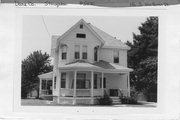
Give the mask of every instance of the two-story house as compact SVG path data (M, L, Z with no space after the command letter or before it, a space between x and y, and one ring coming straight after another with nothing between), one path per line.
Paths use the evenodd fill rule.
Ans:
M130 96L130 88L129 73L133 70L127 67L127 52L130 48L130 47L108 34L89 23L88 23L81 19L66 32L60 36L52 36L52 40L51 55L54 59L54 65L53 72L48 73L39 75L40 81L40 96L47 95L53 95L53 100L60 104L93 104L96 102L96 98L104 95L115 96L119 96L121 91L125 96Z

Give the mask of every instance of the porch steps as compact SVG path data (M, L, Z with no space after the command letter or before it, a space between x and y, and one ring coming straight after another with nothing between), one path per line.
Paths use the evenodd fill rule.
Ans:
M119 98L119 97L114 96L116 97L112 96L114 97L110 96L110 97L112 101L113 106L114 105L119 104L121 104L121 102Z

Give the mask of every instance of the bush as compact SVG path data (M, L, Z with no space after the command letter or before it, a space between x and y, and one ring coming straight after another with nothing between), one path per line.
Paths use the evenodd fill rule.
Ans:
M97 98L97 104L100 105L112 105L112 101L110 97L107 95L102 96L104 97Z
M121 97L120 100L121 98L121 103L124 104L137 104L138 102L136 101L138 100L131 97Z

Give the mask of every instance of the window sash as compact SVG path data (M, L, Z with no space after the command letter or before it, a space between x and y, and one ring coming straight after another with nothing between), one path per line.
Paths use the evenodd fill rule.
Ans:
M80 52L75 52L75 59L80 59Z
M78 33L76 35L77 38L86 38L86 34Z
M62 53L62 57L63 61L65 59L67 59L67 53Z
M82 55L82 59L87 59L87 52L83 52Z
M94 61L97 61L98 56L97 49L98 48L94 48Z
M114 63L119 63L119 51L115 50L114 53Z
M66 83L66 73L61 73L61 88L66 88L66 85L65 87Z
M119 57L114 57L114 63L119 63Z
M81 23L80 25L80 29L83 29L83 25Z

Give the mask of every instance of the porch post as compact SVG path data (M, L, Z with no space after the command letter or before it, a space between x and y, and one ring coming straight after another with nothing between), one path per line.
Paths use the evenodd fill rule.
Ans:
M128 96L130 96L130 82L129 77L129 73L127 73L127 77L128 89Z
M59 77L60 75L59 82L59 97L61 97L61 72L59 70Z
M74 85L73 98L73 105L77 104L76 103L76 83L77 79L76 81L77 75L77 71L74 71Z
M57 69L57 79L56 77L57 81L57 85L58 95L58 100L57 98L58 105L60 102L60 97L61 93L60 95L61 91L60 93L61 85L61 73L59 69Z
M93 77L94 73L95 72L91 71L91 104L95 103L94 102L94 97L93 93L94 85L94 75Z
M42 79L40 77L39 89L39 96L38 97L42 96L41 95L42 85Z
M104 73L102 71L102 77L101 82L102 92L102 96L104 96L104 84L103 81L104 83L103 77L104 79Z

